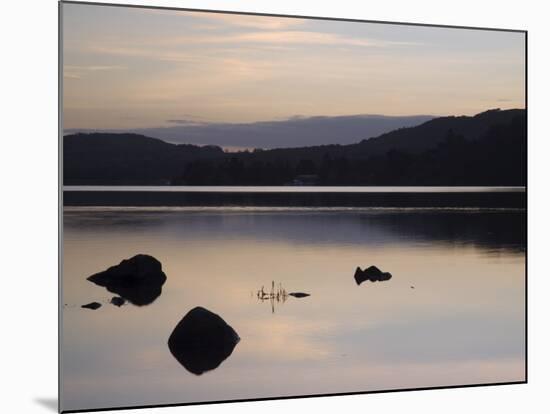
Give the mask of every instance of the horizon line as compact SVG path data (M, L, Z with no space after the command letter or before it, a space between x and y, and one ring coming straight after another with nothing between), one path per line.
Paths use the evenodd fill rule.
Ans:
M474 117L487 112L498 111L526 110L526 107L513 107L509 108L491 108L471 115L463 114L424 114L402 115L389 115L373 113L368 113L344 115L314 115L310 116L294 115L286 118L245 122L202 121L194 121L190 119L169 119L164 122L171 123L174 125L156 125L132 128L100 128L78 127L62 128L63 135L71 133L85 132L83 133L96 132L125 131L128 133L138 130L161 129L166 129L186 127L203 127L215 125L219 126L228 125L235 126L264 124L279 123L319 119L354 118L405 118L428 117L432 119L440 118L459 117Z

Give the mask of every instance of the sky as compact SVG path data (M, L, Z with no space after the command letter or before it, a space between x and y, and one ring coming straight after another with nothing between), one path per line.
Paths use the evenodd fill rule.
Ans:
M328 117L373 114L393 116L426 115L473 115L491 108L524 108L524 33L274 17L74 4L63 4L63 103L64 129L114 129L129 130L187 125L205 125L219 123L250 123L320 116Z

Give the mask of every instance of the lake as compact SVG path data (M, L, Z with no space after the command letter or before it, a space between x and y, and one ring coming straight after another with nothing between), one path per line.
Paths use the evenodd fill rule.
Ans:
M350 392L487 383L525 381L525 209L508 208L394 208L249 206L171 207L155 206L143 207L84 206L64 208L63 239L62 408L68 410ZM220 315L242 338L231 354L217 368L197 376L180 364L168 350L167 339L183 316L198 305ZM160 260L167 278L160 295L148 306L125 305L118 308L108 302L115 295L85 278L138 253L150 254ZM287 297L285 301L259 300L256 293L262 286L269 291L272 281L290 291L308 292L311 296L303 298ZM373 265L392 274L391 280L357 284L353 277L357 266L364 268ZM94 311L79 307L95 300L104 306Z

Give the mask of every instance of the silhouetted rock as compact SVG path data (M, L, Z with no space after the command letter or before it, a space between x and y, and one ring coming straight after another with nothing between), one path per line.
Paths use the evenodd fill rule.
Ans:
M166 280L166 276L162 270L161 263L153 257L148 255L139 254L129 259L121 261L120 264L113 266L102 272L93 275L87 278L91 282L104 287L109 291L118 295L135 305L142 306L152 303L162 292L162 286Z
M119 307L125 304L126 302L126 300L125 299L121 297L116 296L111 299L110 303L118 307Z
M96 302L92 302L81 306L83 308L94 310L95 310L101 307L102 305L100 303Z
M302 298L310 296L310 294L302 292L292 292L288 295L298 298Z
M357 267L354 277L357 284L359 285L364 281L368 280L372 282L381 281L386 281L391 279L392 275L387 272L383 272L375 266L371 266L362 271L360 267Z
M196 307L187 313L174 329L168 340L168 346L170 351L180 364L193 374L200 375L205 372L216 368L230 355L240 339L234 329L230 326L219 316L202 307Z

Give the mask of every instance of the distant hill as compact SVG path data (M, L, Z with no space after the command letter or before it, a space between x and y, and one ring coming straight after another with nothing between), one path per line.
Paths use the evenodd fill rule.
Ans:
M525 185L526 110L495 110L485 111L472 117L465 116L436 118L414 127L399 129L350 145L327 145L233 153L225 153L218 147L204 147L169 144L153 138L130 134L81 134L66 136L64 140L65 184L161 184L165 183L193 185L278 185L293 184L344 185Z
M165 127L135 129L128 131L100 131L115 133L130 132L142 135L156 137L167 142L178 143L208 143L227 148L261 148L266 149L299 147L332 144L339 144L344 145L359 142L362 138L374 137L398 128L415 126L434 118L430 115L396 116L372 115L293 117L289 119L243 123L206 123L183 119L173 119L168 121L171 126ZM91 132L89 131L69 131L73 132Z
M516 109L508 110L493 109L473 116L452 116L435 118L414 127L402 128L383 134L377 137L363 139L358 143L346 145L328 145L294 148L282 148L263 151L264 157L270 157L275 154L291 159L301 158L305 156L321 159L326 153L332 156L343 156L353 158L360 158L384 154L391 150L404 151L410 153L419 153L435 147L446 139L448 132L452 130L454 134L461 136L467 140L476 140L484 136L492 126L508 124L517 117L525 117L525 110Z

